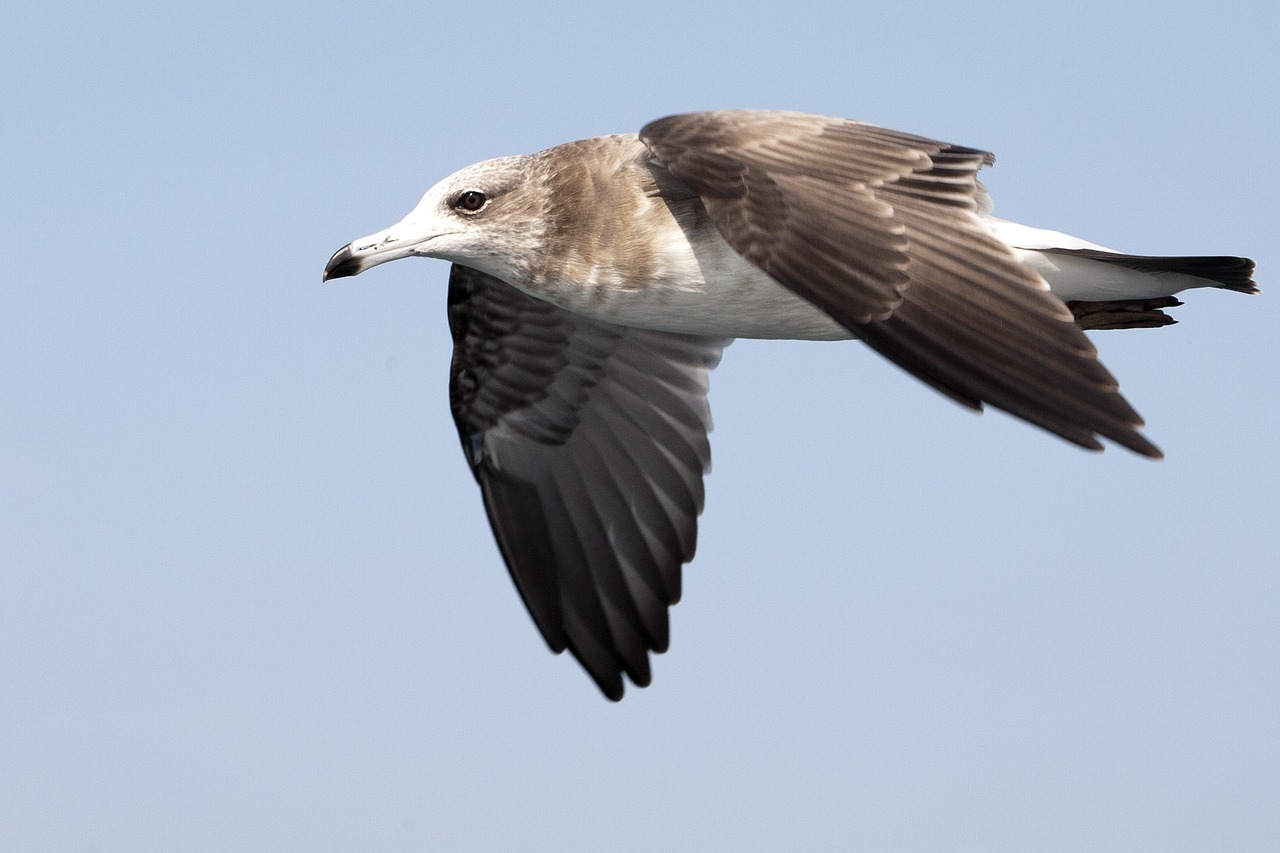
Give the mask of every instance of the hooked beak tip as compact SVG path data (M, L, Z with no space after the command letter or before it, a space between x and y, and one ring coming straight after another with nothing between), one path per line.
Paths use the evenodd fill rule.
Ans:
M363 259L355 255L350 243L335 252L327 264L323 272L322 281L357 275L366 267Z

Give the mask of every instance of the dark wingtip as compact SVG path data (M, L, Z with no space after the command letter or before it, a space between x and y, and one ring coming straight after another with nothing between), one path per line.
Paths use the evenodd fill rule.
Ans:
M1159 461L1165 458L1163 451L1144 437L1139 434L1134 442L1125 442L1124 446L1144 457Z
M350 243L335 252L325 267L322 278L323 281L339 278L353 276L361 272L363 265L362 260L354 255Z

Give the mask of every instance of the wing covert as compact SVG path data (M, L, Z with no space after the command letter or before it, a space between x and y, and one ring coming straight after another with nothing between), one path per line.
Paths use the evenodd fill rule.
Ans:
M659 161L698 193L720 233L731 246L786 287L814 303L887 358L954 399L975 409L989 403L1085 447L1100 449L1099 434L1150 457L1161 454L1139 431L1143 421L1118 392L1118 386L1062 301L1050 293L1042 279L989 232L978 216L989 204L976 172L995 161L989 153L850 121L796 113L723 111L672 116L650 123L639 134Z

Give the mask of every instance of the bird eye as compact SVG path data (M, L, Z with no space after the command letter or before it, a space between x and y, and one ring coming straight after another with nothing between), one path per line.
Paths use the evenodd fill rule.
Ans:
M455 209L469 213L477 212L484 207L488 200L487 196L483 192L476 190L468 190L461 193L454 202Z

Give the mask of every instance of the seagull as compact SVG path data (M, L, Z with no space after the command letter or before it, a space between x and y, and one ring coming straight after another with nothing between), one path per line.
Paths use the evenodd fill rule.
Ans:
M324 268L324 280L354 275L389 261L417 255L451 261L447 311L454 345L450 384L451 411L505 564L540 634L556 654L568 649L610 700L624 697L624 676L641 688L651 682L650 657L669 648L668 608L680 599L682 566L692 560L709 462L708 374L733 338L824 340L857 339L947 396L975 411L990 404L1085 448L1100 450L1103 437L1146 457L1161 457L1083 330L1156 327L1175 322L1164 311L1181 304L1174 294L1200 286L1256 294L1252 260L1225 256L1162 257L1121 253L1071 236L997 219L977 172L995 162L992 154L851 120L792 112L733 110L674 115L651 122L634 134L595 137L468 166L433 186L401 222L339 248Z

